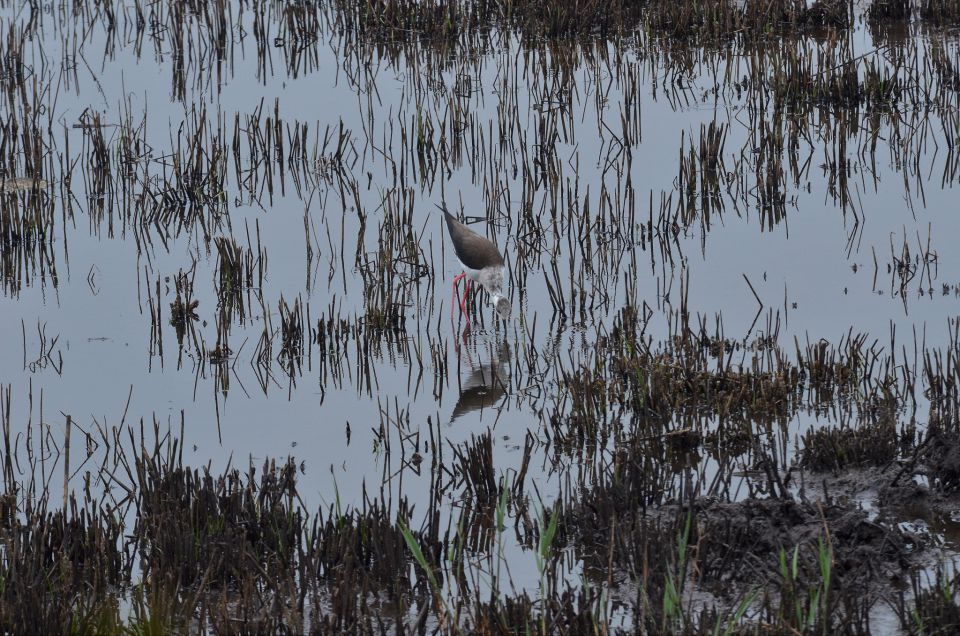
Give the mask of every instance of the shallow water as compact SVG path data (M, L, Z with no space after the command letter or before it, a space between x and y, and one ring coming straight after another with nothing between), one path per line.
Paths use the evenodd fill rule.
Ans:
M828 106L810 112L810 139L796 151L798 171L777 182L786 204L773 210L758 203L754 170L762 108L722 79L745 75L751 53L738 46L697 52L698 59L681 73L656 43L641 36L623 46L593 41L561 51L527 47L513 36L495 35L487 50L449 58L412 46L399 56L348 41L327 24L295 61L281 21L268 19L259 54L253 13L235 10L222 60L205 48L197 21L182 34L196 57L177 54L171 30L157 26L138 34L128 13L115 33L59 10L44 15L24 53L54 168L42 175L56 201L49 247L58 276L6 271L0 303L0 378L11 387L13 436L42 425L59 445L71 416L73 467L88 456L83 432L155 419L177 431L184 418L187 464L214 468L291 455L304 464L301 492L308 506L358 505L365 491L428 506L430 471L418 469L433 429L446 452L489 429L498 475L517 475L528 434L535 440L527 478L545 504L590 482L583 455L555 449L545 413L566 411L562 370L591 358L595 340L628 302L648 308L647 335L659 343L675 333L678 311L739 343L774 335L783 346L862 333L888 350L915 364L916 349L950 347L960 292L956 171L948 178L960 93L939 90L936 105L901 103L876 109L876 152L868 128L842 140L850 197L843 206L829 182L839 143ZM443 202L479 222L507 255L513 317L499 324L481 295L472 306L474 329L450 321L450 282L457 271L436 204ZM384 304L372 297L385 271L397 274L384 283L406 329L386 333L372 350L358 338L348 338L334 357L308 338L298 369L289 375L283 367L280 303L300 299L309 328L322 317L356 323ZM222 162L223 183L186 224L153 222L147 212L164 184L176 182L172 157L198 139L209 158L217 149L210 132L222 132L228 154L239 141L239 165L231 154ZM688 224L662 222L661 200L680 201L679 156L711 121L727 126L717 210ZM239 290L246 317L234 314L219 328L217 237L231 237L263 258L263 278ZM268 157L254 161L249 144L278 112L287 149L296 124L307 129L307 161L284 169ZM797 434L837 421L837 412L801 410L777 433L784 466L792 460ZM181 270L191 278L197 318L182 346L169 319ZM93 188L91 114L99 113L112 170L106 195ZM923 52L935 43L957 59L957 35L916 30L897 50ZM538 584L533 555L508 541L512 580L521 588ZM859 25L849 53L886 68L892 56ZM121 178L121 125L131 121L143 140L129 180ZM708 456L678 469L677 480L710 480L717 463ZM199 357L223 340L233 352L223 365ZM10 6L3 11L4 32L29 18ZM927 405L920 390L908 410L923 425ZM151 301L160 309L161 354L151 323ZM445 504L455 513L464 490L452 483ZM202 108L212 126L198 134L191 123ZM551 288L567 300L567 317L555 310ZM596 466L613 450L607 445L589 460ZM624 120L631 113L632 140L624 142ZM451 144L454 128L468 131L460 145ZM85 468L72 472L71 487L81 485ZM649 218L658 229L653 239L643 232ZM331 158L341 130L343 157ZM94 448L86 466L100 465Z

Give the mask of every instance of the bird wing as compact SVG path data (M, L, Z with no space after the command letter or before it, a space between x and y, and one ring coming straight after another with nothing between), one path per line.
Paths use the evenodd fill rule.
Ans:
M455 252L458 258L466 267L477 270L489 265L502 266L504 262L501 253L493 242L470 229L455 218L448 211L444 211L448 229Z

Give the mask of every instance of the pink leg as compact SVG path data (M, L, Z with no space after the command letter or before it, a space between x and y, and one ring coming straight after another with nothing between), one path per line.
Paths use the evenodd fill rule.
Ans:
M454 277L453 282L453 292L451 304L451 320L453 319L454 307L456 306L456 302L458 295L457 288L459 281L465 277L465 273L462 273Z
M466 281L465 290L460 305L461 313L466 314L466 304L471 282L469 278ZM469 324L469 316L467 316L467 320Z

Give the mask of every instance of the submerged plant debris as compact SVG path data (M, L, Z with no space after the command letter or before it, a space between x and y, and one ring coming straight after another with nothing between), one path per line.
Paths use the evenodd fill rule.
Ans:
M952 633L960 629L960 253L952 247L960 230L960 4L945 0L623 2L454 0L77 2L0 3L0 466L0 633L586 634ZM503 320L475 284L460 316L450 283L460 271L439 209L447 209L502 250L511 317Z

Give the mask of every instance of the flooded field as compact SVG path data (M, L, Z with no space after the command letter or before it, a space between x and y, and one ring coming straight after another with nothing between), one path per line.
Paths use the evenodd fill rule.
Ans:
M953 0L624 2L406 0L0 3L0 410L4 491L0 499L0 633L279 633L710 633L954 633L960 619L960 206L960 4ZM507 319L475 283L462 312L450 287L460 272L442 208L497 245L504 258Z

